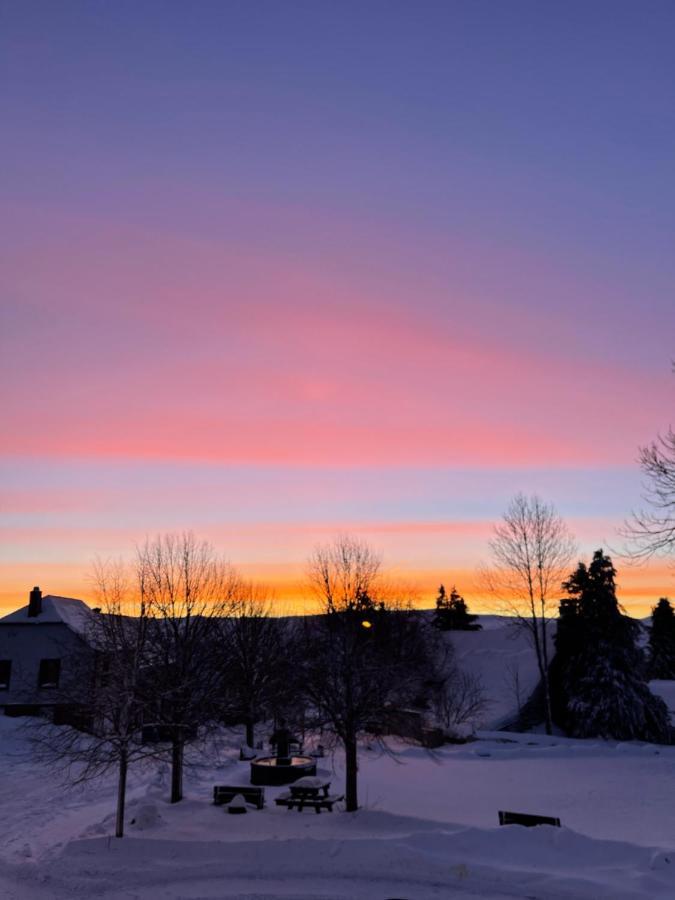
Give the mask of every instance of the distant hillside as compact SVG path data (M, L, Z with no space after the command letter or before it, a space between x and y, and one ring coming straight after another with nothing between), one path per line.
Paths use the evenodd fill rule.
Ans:
M444 633L455 648L457 662L463 670L479 677L483 685L488 702L481 726L488 729L498 728L504 721L515 717L518 711L518 700L515 683L516 673L518 678L521 704L525 703L535 688L539 680L535 656L525 635L514 626L514 620L507 616L479 616L478 622L482 625L482 630L448 632Z

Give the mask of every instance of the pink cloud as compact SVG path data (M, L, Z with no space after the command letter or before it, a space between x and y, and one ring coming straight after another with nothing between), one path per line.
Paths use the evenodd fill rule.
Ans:
M503 320L484 319L482 331L461 286L448 285L443 316L412 295L410 282L377 284L373 277L322 272L317 258L294 259L286 252L109 226L90 233L78 222L38 244L17 248L10 267L16 292L26 298L34 338L29 366L21 345L8 345L12 388L5 413L12 425L4 431L3 452L8 455L207 460L313 465L571 465L633 462L636 447L662 426L671 385L619 363L568 359L565 345L545 341L524 346L519 333L526 311L513 311L512 329L505 333Z

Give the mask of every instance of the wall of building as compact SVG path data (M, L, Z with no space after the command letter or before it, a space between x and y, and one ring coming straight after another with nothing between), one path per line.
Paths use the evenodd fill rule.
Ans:
M82 639L63 623L30 624L8 623L0 625L0 660L12 660L10 684L7 690L0 689L0 707L23 706L35 706L46 707L72 702L78 680L82 675L83 663L88 651ZM37 686L41 659L61 659L61 666L58 688Z

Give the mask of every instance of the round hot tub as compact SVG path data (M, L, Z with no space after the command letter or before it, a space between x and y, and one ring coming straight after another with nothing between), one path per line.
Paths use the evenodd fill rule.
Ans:
M316 775L316 761L310 757L300 755L288 757L263 757L251 761L251 784L258 785L277 786L291 783L302 777Z

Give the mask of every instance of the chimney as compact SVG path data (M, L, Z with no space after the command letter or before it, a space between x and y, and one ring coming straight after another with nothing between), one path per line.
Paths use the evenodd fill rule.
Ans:
M39 587L35 585L29 596L28 617L36 617L42 613L42 593Z

